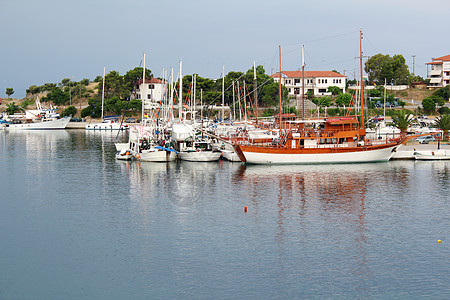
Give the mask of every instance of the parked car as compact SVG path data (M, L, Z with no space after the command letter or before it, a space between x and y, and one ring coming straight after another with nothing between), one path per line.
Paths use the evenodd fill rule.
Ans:
M83 119L82 119L78 117L73 117L75 118L72 118L71 117L70 122L83 122Z
M374 121L377 122L379 121L383 121L384 119L384 117L379 115L371 119Z
M136 122L135 118L127 118L125 121L125 123L136 123Z
M418 137L418 138L414 140L418 142L421 144L428 144L430 142L434 142L435 140L434 136L429 135L431 136L424 136Z

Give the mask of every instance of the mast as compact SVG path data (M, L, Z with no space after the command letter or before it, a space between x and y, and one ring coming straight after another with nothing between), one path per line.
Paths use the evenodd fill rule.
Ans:
M104 67L103 75L102 92L102 105L101 116L101 120L103 120L104 114L104 97L105 81L105 73L106 67Z
M171 89L169 90L171 90L170 103L170 107L173 107L174 95L174 86L173 67L171 69L171 81L170 85ZM171 110L171 114L172 114L170 117L169 115L169 121L172 116L173 119L173 114L173 110ZM168 109L169 111L169 108Z
M142 70L142 89L141 93L142 105L142 115L141 119L143 123L144 121L144 108L145 92L145 51L144 54L144 68Z
M195 104L196 98L196 74L193 75L194 79L193 88L194 89L193 94L193 112L194 116L193 120L195 121L196 109L196 102Z
M180 61L180 73L179 96L179 122L181 122L182 116L181 117L182 109L182 100L183 102L182 95L182 61Z
M258 108L257 91L257 84L256 67L256 62L254 62L254 96L255 108L255 112L256 124L258 124Z
M225 78L223 77L225 77L224 73L225 69L225 66L223 65L222 82L222 114L221 118L223 123L224 121L224 92Z
M279 130L280 134L279 138L281 139L281 128L282 110L282 98L281 91L282 93L281 81L282 77L281 58L281 45L279 45L279 66L280 70L279 77Z
M236 111L235 98L235 83L236 82L232 81L233 97L233 120L234 122L236 117L236 113L235 109Z
M365 128L364 111L364 93L363 76L362 53L362 37L363 39L362 29L360 29L360 60L361 84L361 90L360 94L361 104L361 114L362 128Z
M384 90L384 101L383 114L383 118L384 116L383 122L385 122L386 114L386 79L385 77Z
M246 95L246 84L244 80L243 82L243 91L244 107L245 111L244 112L244 116L246 122L247 120L247 110Z
M302 45L302 119L306 118L305 117L304 113L305 109L304 92L304 71L305 67L304 56L304 45Z
M237 90L238 96L239 102L238 100L239 106L239 121L243 120L242 119L242 108L240 98L240 85L238 81L237 84Z

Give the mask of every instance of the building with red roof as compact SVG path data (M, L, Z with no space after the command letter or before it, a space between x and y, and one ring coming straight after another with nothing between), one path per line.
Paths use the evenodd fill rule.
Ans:
M140 99L144 101L144 109L153 109L159 107L159 104L164 94L165 88L165 82L159 79L153 77L151 78L145 79L145 85L142 79L135 85L134 92L131 97L131 99Z
M430 84L429 82L428 87L444 87L450 84L450 55L440 57L432 59L432 62L427 63L427 79L430 79Z
M312 91L315 96L326 95L331 95L331 92L328 92L328 88L332 86L337 86L343 92L345 92L346 84L346 76L333 71L304 71L303 77L301 69L297 71L281 71L281 82L289 91L289 95L293 98L298 97L302 95L302 89L303 85L302 80L302 76L304 81L305 95L308 91ZM278 72L270 76L277 82L279 81L280 73Z

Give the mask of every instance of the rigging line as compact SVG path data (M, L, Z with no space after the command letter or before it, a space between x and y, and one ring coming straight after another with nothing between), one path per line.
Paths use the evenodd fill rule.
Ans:
M299 45L310 43L321 41L325 40L332 39L344 36L353 34L357 32L359 32L359 30L355 31L353 31L336 35L326 37L322 38L307 40L299 43L301 44ZM287 46L296 45L300 44L297 42L293 43L285 44L282 44L282 46Z

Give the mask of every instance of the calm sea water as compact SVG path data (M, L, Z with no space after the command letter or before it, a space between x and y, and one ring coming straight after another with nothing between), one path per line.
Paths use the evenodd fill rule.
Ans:
M405 161L371 164L297 166L244 166L239 163L197 163L181 162L165 164L114 161L116 133L74 131L0 132L0 299L321 299L325 298L342 299L450 299L450 201L449 196L450 162L423 162ZM121 134L119 140L127 139Z

